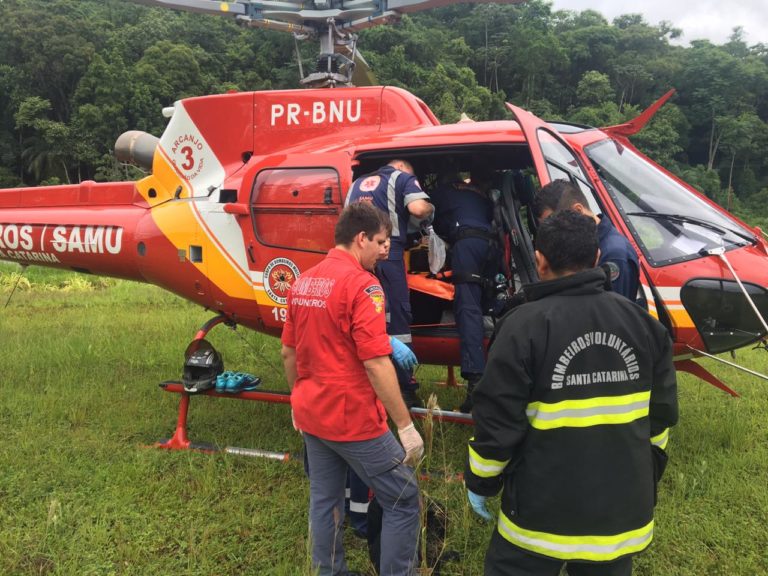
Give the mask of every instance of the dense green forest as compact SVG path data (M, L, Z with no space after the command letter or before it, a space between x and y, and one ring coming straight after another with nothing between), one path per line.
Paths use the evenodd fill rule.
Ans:
M380 84L402 86L424 99L443 122L455 122L463 111L475 119L504 118L504 101L514 102L549 120L558 119L599 126L619 123L632 117L672 87L679 92L634 141L646 153L722 204L758 218L768 217L768 45L747 45L739 28L733 30L729 42L719 46L702 39L684 48L671 42L682 32L666 22L651 26L638 14L625 14L610 22L596 11L554 11L546 0L529 0L524 5L457 5L404 18L400 24L369 29L361 34L360 45ZM161 135L165 123L160 110L180 98L227 91L299 87L294 40L289 34L242 28L230 19L146 8L124 0L0 0L0 187L131 178L137 175L114 161L111 150L118 135L131 128ZM314 43L301 46L305 70L312 67Z

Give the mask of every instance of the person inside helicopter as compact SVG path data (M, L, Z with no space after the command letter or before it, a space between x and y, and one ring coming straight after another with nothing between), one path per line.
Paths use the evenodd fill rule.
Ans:
M395 158L374 172L360 176L354 182L344 203L369 202L389 215L392 225L391 244L388 258L376 265L376 274L380 281L385 295L386 306L387 330L389 334L410 347L412 341L410 327L412 318L404 259L404 254L407 248L407 238L408 220L412 216L420 220L431 218L434 209L414 174L413 164L405 160ZM423 403L417 395L418 384L413 377L413 371L396 366L398 380L403 398L408 407L423 407Z
M599 264L605 268L611 283L612 290L634 302L638 302L639 274L639 264L637 254L631 244L613 225L605 215L597 215L590 208L586 196L577 186L566 180L554 180L537 192L533 202L533 211L538 222L555 213L565 210L570 210L592 218L597 225L599 239L600 255Z
M494 279L499 268L500 250L494 224L494 205L490 195L493 185L494 171L478 157L472 163L469 182L462 181L454 171L446 173L432 195L435 211L434 230L450 244L452 280L455 290L453 309L460 342L461 376L467 381L467 395L459 410L465 413L472 412L471 393L482 375L485 367L484 335L484 318L488 293L494 289Z

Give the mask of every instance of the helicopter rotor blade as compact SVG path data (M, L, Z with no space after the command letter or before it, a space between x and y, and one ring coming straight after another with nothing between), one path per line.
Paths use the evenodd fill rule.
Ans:
M387 0L386 5L388 10L393 10L399 13L411 13L450 5L460 3L482 3L505 4L521 4L527 0Z
M208 14L243 16L247 15L247 9L246 5L238 2L221 2L217 0L132 0L135 4L140 4L152 7L160 7L187 11Z
M352 84L355 86L373 86L378 84L378 82L375 75L360 52L356 52L354 57L355 65L354 71L352 77Z

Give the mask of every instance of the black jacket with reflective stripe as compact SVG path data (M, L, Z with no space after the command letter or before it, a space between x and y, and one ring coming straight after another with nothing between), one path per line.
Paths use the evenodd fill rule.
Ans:
M598 268L526 287L528 302L508 313L498 327L484 375L473 393L475 430L465 477L467 488L481 495L495 495L503 486L502 513L520 528L558 535L614 535L641 528L652 520L656 485L667 456L649 440L677 422L677 392L671 340L665 328L641 308L620 295L604 291L605 273Z

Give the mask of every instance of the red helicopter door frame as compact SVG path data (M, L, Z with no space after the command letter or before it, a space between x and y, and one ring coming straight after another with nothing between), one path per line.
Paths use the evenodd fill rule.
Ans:
M521 129L529 147L538 176L541 187L557 179L567 179L580 188L590 202L590 209L596 212L607 213L604 199L600 197L590 177L590 173L585 166L582 157L561 137L556 129L539 118L520 108L507 103L507 107L513 114ZM613 223L616 218L616 214L608 214ZM547 152L545 155L543 142L547 143Z
M545 122L532 114L520 108L509 103L506 104L507 109L513 114L514 118L518 123L528 144L539 179L540 184L542 187L551 181L545 157L537 135L538 129L544 129L554 135L557 132ZM566 145L569 150L571 149Z
M590 173L583 158L563 139L554 127L530 113L507 102L506 107L511 111L519 125L529 147L540 182L541 187L557 179L568 179L580 188L589 200L594 200L595 204L590 203L590 208L596 211L607 212L604 199L600 197L592 181ZM548 144L547 154L545 154L542 140ZM611 222L615 222L616 214L610 213Z
M526 139L542 186L552 181L550 169L562 172L562 177L567 177L583 188L585 184L597 197L599 193L589 178L598 179L589 169L583 166L584 160L560 137L555 129L542 120L522 109L507 103L507 107L514 115ZM675 365L677 369L694 375L733 396L739 395L703 367L688 357L676 359ZM573 172L573 163L566 161L560 165L556 162L549 162L544 153L539 136L540 131L564 147L573 157L584 179ZM651 295L655 316L662 319L667 312L661 300L656 297L657 293L642 265L640 273L646 299ZM673 328L667 317L665 324L673 336ZM635 247L641 262L646 265L643 254ZM620 220L619 228L624 231L625 223ZM612 213L612 221L617 222L617 215ZM634 239L629 235L630 241L634 244ZM602 197L602 203L608 204ZM623 232L626 238L628 233Z
M642 264L639 271L643 294L653 315L664 322L671 334L674 335L674 327L671 323L661 300L656 297L656 292L648 274L644 268L647 264L643 254L636 245L633 237L628 233L624 222L617 213L612 204L606 201L607 194L598 187L599 178L587 161L561 138L555 128L525 110L507 103L507 107L514 115L527 141L542 186L558 178L552 178L552 171L560 172L557 177L566 177L581 187L586 196L600 202L600 206L592 206L592 209L599 208L633 245ZM563 158L560 166L556 163L548 160L544 153L540 137L541 133L555 145L562 146L573 157L573 161Z

